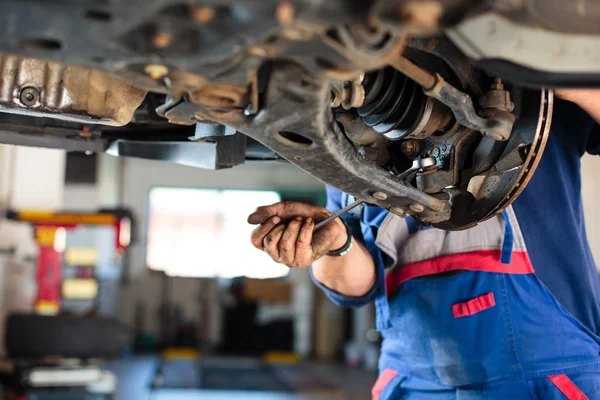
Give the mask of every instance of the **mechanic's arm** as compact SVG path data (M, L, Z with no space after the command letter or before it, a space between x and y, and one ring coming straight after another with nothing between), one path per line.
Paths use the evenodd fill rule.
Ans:
M554 91L558 97L572 102L576 104L589 114L596 122L600 124L600 89L558 89Z
M339 218L333 221L313 234L315 223L326 218L332 213L321 207L298 202L280 202L270 206L260 207L247 218L250 224L259 224L252 234L251 241L255 247L268 253L275 261L291 267L305 268L313 264L313 275L317 281L329 288L345 296L352 297L361 297L368 293L375 284L376 278L374 262L370 254L360 242L354 239L350 252L343 256L326 256L327 251L341 249L349 238L345 226Z

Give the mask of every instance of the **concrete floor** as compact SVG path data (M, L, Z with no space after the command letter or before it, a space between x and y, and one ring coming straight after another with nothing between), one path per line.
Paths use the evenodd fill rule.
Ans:
M118 378L117 391L115 395L115 400L156 400L217 399L264 400L295 400L299 399L324 400L362 400L370 398L370 390L376 378L376 371L367 371L335 365L310 364L310 368L319 376L339 389L333 397L331 391L326 394L317 392L299 394L281 393L271 393L254 391L250 392L214 390L182 389L169 389L151 390L150 386L155 375L159 362L158 357L137 357L128 359L116 361L108 367L116 373Z

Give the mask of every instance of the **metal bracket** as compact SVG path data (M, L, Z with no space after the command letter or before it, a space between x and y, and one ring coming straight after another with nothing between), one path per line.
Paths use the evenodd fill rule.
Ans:
M213 142L204 142L166 141L160 142L127 140L119 139L112 143L106 152L110 155L132 157L170 162L183 165L212 170L228 168L244 163L246 146L246 136L240 133L234 135L219 137Z
M413 63L404 57L399 57L391 62L391 66L395 68L422 86L426 95L438 100L450 108L459 124L466 127L480 132L484 135L490 137L495 140L507 140L510 136L514 122L514 116L509 113L500 113L490 114L490 118L483 118L479 116L475 110L471 97L465 93L459 90L444 80L442 76L438 74L432 74Z
M408 209L411 205L420 210L417 214L420 220L435 223L448 220L452 211L449 203L424 193L400 180L396 176L362 157L334 121L329 105L331 89L328 78L322 77L314 82L315 87L305 87L301 81L301 70L297 67L286 65L275 65L271 73L271 78L264 96L264 107L255 117L247 116L241 110L228 114L225 124L259 141L316 178L353 196L386 209L395 208ZM197 113L199 117L208 120L223 120L223 115L213 111L208 110Z
M187 138L192 141L195 141L207 138L211 138L229 136L235 135L236 130L221 124L196 123L194 136Z

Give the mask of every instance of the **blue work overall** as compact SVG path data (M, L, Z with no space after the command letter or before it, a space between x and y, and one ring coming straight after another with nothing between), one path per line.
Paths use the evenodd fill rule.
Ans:
M375 299L378 327L383 337L379 367L381 375L372 390L373 400L400 399L461 399L600 399L600 338L564 309L534 273L514 211L510 208L503 213L469 230L454 232L422 227L412 218L403 219L374 206L367 205L360 212L344 217L353 230L353 235L365 245L375 260L377 283L368 294L360 298L349 298L318 284L335 303L345 306L358 306ZM341 193L341 202L331 208L342 207L353 199Z

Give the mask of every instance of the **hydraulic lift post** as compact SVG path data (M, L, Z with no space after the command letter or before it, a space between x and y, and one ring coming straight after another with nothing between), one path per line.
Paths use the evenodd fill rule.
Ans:
M113 211L104 211L92 213L64 212L18 211L8 210L5 215L6 219L31 223L35 231L35 237L39 250L37 261L37 271L36 278L38 287L35 305L35 312L42 314L58 314L60 309L63 256L66 245L66 231L74 230L83 225L113 226L116 234L115 250L118 255L122 255L131 241L131 233L132 213L123 210Z

